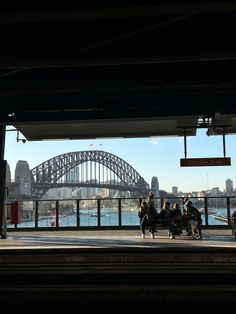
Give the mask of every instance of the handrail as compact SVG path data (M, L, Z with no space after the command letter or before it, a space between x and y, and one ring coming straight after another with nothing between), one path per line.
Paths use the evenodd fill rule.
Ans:
M139 221L137 213L140 203L143 200L139 198L94 198L92 199L65 199L33 200L19 200L20 221L13 225L9 224L11 215L10 208L11 201L7 203L8 210L7 217L7 230L26 230L55 230L59 229L68 230L88 228L93 229L104 229L129 228L131 229L139 227ZM203 228L209 229L214 228L219 229L231 228L231 206L236 203L236 197L223 196L219 197L211 197L191 197L193 204L202 212L203 220ZM172 204L177 201L183 208L182 197L171 196L163 198L155 198L158 212L162 208L164 201L168 200ZM56 224L50 225L50 220L54 211ZM221 220L216 219L221 216Z

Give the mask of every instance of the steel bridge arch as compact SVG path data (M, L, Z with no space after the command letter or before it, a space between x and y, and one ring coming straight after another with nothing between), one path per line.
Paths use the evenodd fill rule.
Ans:
M123 189L124 189L124 185L128 190L134 190L138 191L142 193L146 193L149 189L149 185L139 173L129 164L126 161L115 155L104 151L94 150L90 150L88 151L78 151L66 153L56 156L42 163L31 170L30 170L32 186L32 196L41 196L46 193L48 189L54 185L56 186L58 182L68 172L72 169L81 164L90 161L92 161L100 164L111 170L121 180ZM119 184L115 187L119 190Z

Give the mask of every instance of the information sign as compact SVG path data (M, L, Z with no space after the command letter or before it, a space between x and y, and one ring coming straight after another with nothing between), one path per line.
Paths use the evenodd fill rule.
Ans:
M180 159L180 166L182 167L186 167L207 166L230 166L231 164L231 158L229 157L217 157L215 158L184 158Z

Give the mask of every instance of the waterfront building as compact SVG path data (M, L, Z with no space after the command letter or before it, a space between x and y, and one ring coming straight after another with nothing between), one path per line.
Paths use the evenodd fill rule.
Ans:
M15 172L15 183L17 184L16 187L16 194L18 195L31 196L31 179L29 166L28 162L23 160L19 160L16 165Z
M226 183L226 191L227 195L231 195L233 192L233 181L231 179L227 179L225 183Z
M219 187L215 187L211 189L210 194L212 196L219 196L220 194L220 192Z
M155 196L155 197L159 197L159 182L157 177L155 175L153 178L152 176L151 185L151 190L154 192Z
M6 171L6 184L11 183L11 173L9 164L7 162Z
M178 187L174 186L172 188L172 193L174 196L178 196Z
M160 197L159 184L158 178L155 175L153 178L152 176L151 185L151 189L154 193L155 197L156 198ZM157 200L154 200L154 203L156 207L157 205Z

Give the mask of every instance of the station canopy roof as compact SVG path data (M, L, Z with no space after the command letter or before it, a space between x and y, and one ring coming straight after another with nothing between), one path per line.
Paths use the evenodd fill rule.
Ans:
M102 1L80 1L73 7L65 4L51 9L39 5L37 9L28 7L1 9L0 16L1 47L0 54L0 125L14 126L29 140L64 139L78 139L108 137L134 137L195 135L197 127L206 127L210 135L226 133L236 133L236 53L235 40L236 18L236 1L215 0L201 1L152 1L148 0L124 1Z

